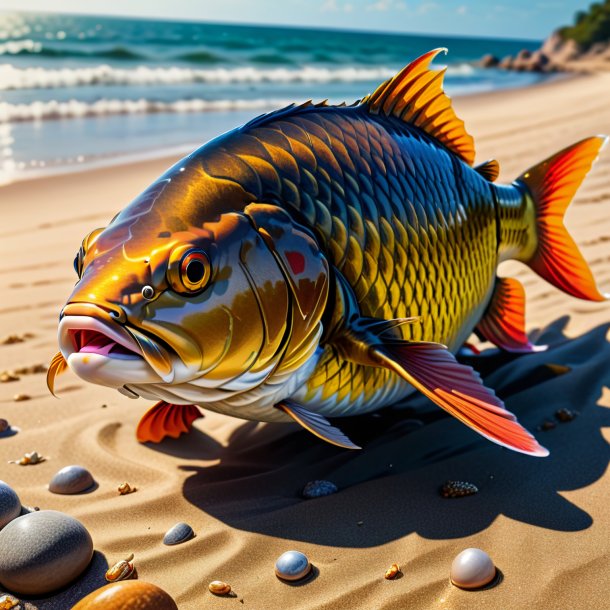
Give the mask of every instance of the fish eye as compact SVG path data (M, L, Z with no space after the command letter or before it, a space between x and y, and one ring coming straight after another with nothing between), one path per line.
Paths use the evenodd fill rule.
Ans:
M211 267L209 259L205 252L199 249L181 247L174 251L170 257L168 269L168 280L173 289L180 293L195 293L203 289L209 280L211 272Z
M142 288L141 292L142 296L145 300L151 300L154 298L155 292L152 286L148 285L146 285Z

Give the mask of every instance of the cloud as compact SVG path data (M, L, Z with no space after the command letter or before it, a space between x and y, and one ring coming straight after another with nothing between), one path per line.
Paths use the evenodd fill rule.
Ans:
M437 10L440 8L439 4L435 2L424 2L417 7L417 13L424 15Z
M460 6L456 9L456 13L460 15L463 15L467 13L467 7L463 5L461 6Z
M366 11L386 12L392 10L405 10L406 6L405 2L398 0L376 0L376 1L366 6Z
M348 2L342 3L337 0L324 0L320 8L320 12L344 12L348 13L353 11L353 4Z

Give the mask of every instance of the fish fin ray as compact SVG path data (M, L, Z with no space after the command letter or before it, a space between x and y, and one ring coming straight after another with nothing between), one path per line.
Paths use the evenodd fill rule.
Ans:
M384 82L371 94L362 99L361 103L370 113L392 116L421 129L440 142L469 165L473 164L475 156L474 140L466 131L463 121L458 118L451 104L451 99L443 92L443 83L444 69L436 71L429 69L429 65L438 54L448 50L440 48L431 51L414 60L392 78Z
M525 331L525 292L521 283L513 278L497 278L492 298L483 317L477 326L476 331L485 338L506 351L519 353L544 351L547 346L535 346L529 341Z
M548 455L548 450L539 445L535 438L517 422L515 415L506 409L502 401L490 390L484 386L478 373L470 367L458 363L454 356L441 344L403 341L388 345L384 344L372 348L372 355L380 365L392 370L419 390L439 406L489 440L497 444L525 454L542 457Z
M498 161L494 159L490 159L474 167L474 170L487 180L491 182L495 182L499 175L500 171L500 166Z
M46 381L48 389L54 397L57 397L54 390L55 378L69 368L67 362L61 352L57 352L51 362L47 371Z
M137 440L142 443L148 442L159 443L166 437L178 438L181 434L190 430L194 421L203 416L198 407L194 405L176 405L168 403L164 401L159 401L144 414L137 427L136 434Z
M316 413L310 411L290 400L285 400L275 405L275 406L283 411L304 428L319 438L329 443L343 448L352 449L362 449L356 445L340 430L332 425L322 416Z
M576 191L593 164L606 140L606 136L595 136L583 140L559 152L528 170L517 179L517 183L524 184L533 198L536 216L537 247L531 259L526 262L536 273L559 289L577 298L593 301L602 301L609 297L599 292L592 274L577 246L563 224L563 216Z

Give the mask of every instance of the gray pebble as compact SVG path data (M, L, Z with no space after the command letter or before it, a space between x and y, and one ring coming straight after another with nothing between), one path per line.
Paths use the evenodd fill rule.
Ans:
M307 576L310 572L312 567L306 555L298 551L293 551L284 552L277 560L275 566L275 572L276 576L284 580L292 581L299 580Z
M81 466L75 465L71 465L63 468L54 475L48 487L51 492L58 494L77 494L91 489L96 484L90 472Z
M183 522L175 524L170 530L168 530L163 539L163 543L166 545L176 545L188 541L194 536L194 532L191 526Z
M310 499L334 494L338 491L338 487L330 481L322 480L315 480L307 483L302 490L302 496L307 499Z
M0 529L19 515L21 510L21 503L17 494L7 483L0 481Z
M93 553L93 543L88 531L79 521L68 515L55 511L45 510L24 515L13 520L0 532L0 581L4 587L18 594L27 595L36 595L49 593L66 585L80 575L90 563Z

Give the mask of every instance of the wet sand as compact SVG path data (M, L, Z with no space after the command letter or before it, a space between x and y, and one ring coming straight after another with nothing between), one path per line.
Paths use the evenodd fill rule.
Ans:
M490 349L471 362L552 455L537 460L507 451L484 440L420 396L414 396L400 408L340 423L364 451L352 452L330 447L293 425L262 425L209 413L189 436L148 447L135 442L135 425L151 403L84 383L70 372L58 379L59 401L48 394L43 374L22 375L20 380L0 385L0 414L21 431L0 441L0 477L16 489L24 504L63 511L80 519L92 533L96 554L90 569L78 582L45 600L29 600L25 607L64 610L102 583L104 568L133 552L140 579L159 585L173 596L182 610L206 608L299 609L494 608L586 609L607 607L608 566L610 562L610 476L607 471L610 416L610 303L584 303L561 293L518 263L509 263L500 272L520 279L527 290L527 327L537 342L551 345L546 353L511 357ZM47 362L56 351L57 314L76 280L71 262L84 234L102 225L175 160L166 159L14 184L0 188L0 339L10 334L33 333L25 342L0 346L0 371ZM460 98L454 102L477 146L477 163L493 157L501 161L501 181L509 181L528 167L577 140L596 133L610 133L610 73L563 80L532 88ZM602 289L610 293L610 150L605 150L571 206L566 222ZM497 586L476 592L460 591L448 582L450 564L458 552L473 545L490 553L504 577ZM89 467L99 486L90 494L58 497L45 489L54 472L71 463ZM312 580L292 587L275 579L274 560L289 548L304 551L316 567ZM466 480L480 487L477 495L455 500L442 499L437 490L446 479ZM338 485L341 493L314 500L301 500L299 490L311 479L329 479ZM160 543L164 533L178 521L187 521L198 535L188 543L169 548ZM536 428L563 407L580 412L575 419L545 432ZM215 578L231 583L236 598L215 598L206 587ZM49 459L28 468L6 463L34 449ZM401 564L402 578L384 581L384 571L394 562ZM126 480L139 491L119 497L116 487ZM32 396L27 402L12 401L18 392Z

